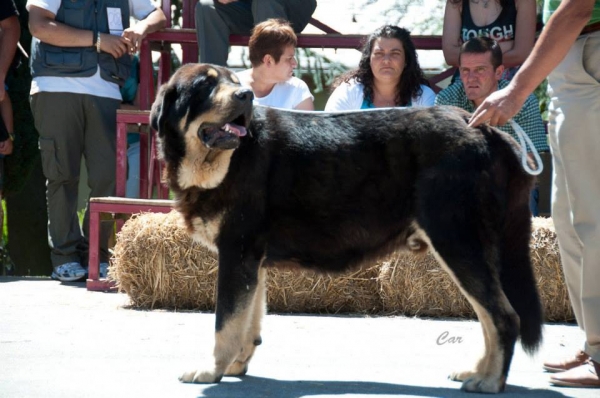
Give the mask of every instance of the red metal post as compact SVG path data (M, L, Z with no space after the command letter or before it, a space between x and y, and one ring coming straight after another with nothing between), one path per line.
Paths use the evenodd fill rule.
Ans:
M144 110L149 109L150 105L153 100L152 94L153 80L152 59L151 57L150 42L147 38L142 41L140 48L140 82L139 86L140 94L139 101L140 109Z
M99 242L100 220L100 215L94 208L92 203L90 203L89 240L88 270L88 280L99 280Z
M198 0L183 0L183 18L182 28L193 29L195 30L195 8L198 3ZM182 64L190 63L194 63L198 62L198 51L197 40L193 43L186 43L182 44Z
M117 111L117 123L116 146L116 184L115 195L123 198L126 194L127 164L127 124L122 119L122 114Z
M150 139L149 137L152 133L151 129L148 125L146 131L140 135L140 198L147 198L148 186L149 183L148 178L148 172L149 168L148 166L149 158L148 154L149 148L148 140Z

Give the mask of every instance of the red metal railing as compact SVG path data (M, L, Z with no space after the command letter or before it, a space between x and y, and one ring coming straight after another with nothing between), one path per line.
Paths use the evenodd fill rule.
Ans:
M148 109L153 101L157 86L154 80L150 47L157 49L161 52L158 74L158 84L165 83L170 76L170 61L169 44L174 43L182 44L183 54L183 62L197 62L197 43L195 30L186 28L178 29L168 28L148 35L142 44L140 52L140 103L141 109ZM364 35L331 34L298 34L298 48L324 48L347 49L356 49L360 48L365 37ZM430 50L441 50L441 36L412 36L413 41L417 49ZM247 46L249 36L230 35L230 44L234 46ZM435 89L435 84L452 73L452 69L442 72L441 80L435 77L430 80ZM190 59L190 53L185 51L190 45L195 47L194 59Z

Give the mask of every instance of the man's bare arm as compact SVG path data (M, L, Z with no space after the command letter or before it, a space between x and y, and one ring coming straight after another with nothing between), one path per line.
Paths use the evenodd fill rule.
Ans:
M157 8L144 19L138 22L133 26L127 29L123 32L123 36L128 39L130 48L129 49L130 53L134 53L138 51L141 45L141 41L145 38L147 34L160 30L166 26L166 18L162 10Z
M29 12L29 27L31 34L42 42L61 47L88 47L93 45L94 41L94 32L91 30L83 30L66 25L55 20L55 14L49 11L39 7L31 6ZM110 54L117 58L124 54L128 51L128 41L126 38L107 34L100 34L101 50Z

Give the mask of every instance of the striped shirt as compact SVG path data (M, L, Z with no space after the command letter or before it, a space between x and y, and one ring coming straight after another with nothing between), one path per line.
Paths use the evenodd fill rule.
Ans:
M538 152L549 151L548 141L545 128L542 120L539 108L539 104L535 95L531 94L527 99L521 110L514 116L513 120L522 127L532 141L534 146ZM467 98L462 82L459 80L440 92L435 99L435 105L452 105L463 109L472 113L476 108L471 100ZM513 130L509 123L502 126L498 126L499 129L509 134L518 141L516 134ZM498 84L499 89L506 87L509 81L504 80L500 80Z

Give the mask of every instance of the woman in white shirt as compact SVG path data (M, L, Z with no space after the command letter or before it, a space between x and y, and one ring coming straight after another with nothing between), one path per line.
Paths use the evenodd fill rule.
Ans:
M249 43L249 57L253 68L237 73L238 77L242 86L251 88L254 94L254 104L280 108L302 110L314 110L313 97L306 83L300 79L293 76L293 72L297 65L295 57L295 50L297 43L297 38L289 22L282 19L270 19L255 25Z
M334 111L364 109L386 107L434 106L435 93L428 87L422 71L419 64L415 47L410 37L410 32L405 29L391 25L387 25L380 28L370 35L363 49L358 68L339 77L336 82L337 86L331 95L325 107L325 111Z

